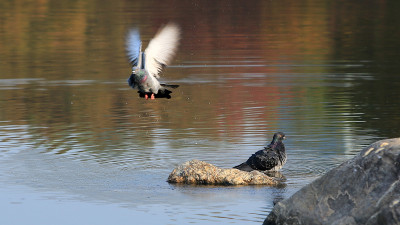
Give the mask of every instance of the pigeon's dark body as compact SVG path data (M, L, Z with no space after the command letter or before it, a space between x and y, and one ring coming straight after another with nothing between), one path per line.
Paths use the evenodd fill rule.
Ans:
M284 133L280 132L275 133L272 141L268 146L263 149L258 151L251 156L247 161L239 165L234 167L235 168L241 170L250 172L254 170L265 171L267 170L276 171L282 168L282 166L286 163L287 155L286 157L285 147L282 141L285 137Z

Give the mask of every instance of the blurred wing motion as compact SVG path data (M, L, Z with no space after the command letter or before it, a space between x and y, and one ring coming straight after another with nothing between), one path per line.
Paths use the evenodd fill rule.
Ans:
M127 55L133 66L137 66L140 52L141 46L140 35L138 30L136 29L131 29L128 34L127 36L126 43L126 47Z
M152 75L158 79L161 72L164 66L169 65L171 61L177 50L178 45L180 38L180 30L178 26L173 23L169 23L158 32L155 36L150 42L145 52L146 56L145 62L146 70Z

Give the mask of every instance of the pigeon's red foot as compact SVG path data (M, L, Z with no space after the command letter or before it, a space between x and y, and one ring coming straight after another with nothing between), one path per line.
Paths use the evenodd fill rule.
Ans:
M146 93L145 95L145 99L147 100L148 99L148 95Z
M155 96L153 92L151 95L151 99L154 100L155 98Z

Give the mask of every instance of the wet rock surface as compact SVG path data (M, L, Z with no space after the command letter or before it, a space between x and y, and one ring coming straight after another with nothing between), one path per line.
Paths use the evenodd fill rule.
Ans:
M272 211L263 223L264 225L279 224L381 224L400 224L400 138L388 139L376 142L362 150L357 156L335 168L297 192L291 197L276 204Z
M265 174L258 171L247 172L232 168L228 169L224 169L202 161L196 160L191 160L180 165L172 171L168 178L167 182L174 183L197 184L227 185L268 185L275 186L280 184L279 180L271 177Z

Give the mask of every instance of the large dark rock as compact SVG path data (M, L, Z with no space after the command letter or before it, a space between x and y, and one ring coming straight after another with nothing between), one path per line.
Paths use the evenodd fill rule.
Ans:
M174 183L197 184L229 185L265 185L276 186L280 184L279 179L274 178L267 175L258 171L245 172L240 170L231 168L227 169L220 168L216 166L202 161L196 160L191 160L180 165L172 171L168 178L167 182Z
M335 224L339 225L346 224L400 224L400 138L379 141L365 148L355 157L332 170L297 192L291 197L276 204L272 211L264 222L264 225L277 224Z

